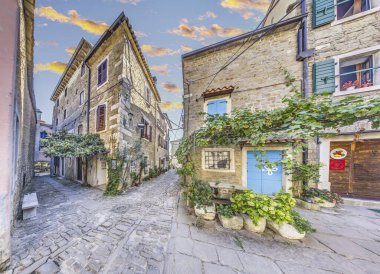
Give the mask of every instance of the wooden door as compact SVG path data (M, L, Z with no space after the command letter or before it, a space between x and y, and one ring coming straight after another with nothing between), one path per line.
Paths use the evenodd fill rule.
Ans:
M354 157L353 187L353 194L359 197L366 197L371 198L380 199L380 140L366 140L356 142Z

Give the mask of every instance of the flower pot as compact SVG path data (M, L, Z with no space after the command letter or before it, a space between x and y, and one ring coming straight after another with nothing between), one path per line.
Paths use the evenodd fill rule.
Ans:
M260 218L257 225L252 222L248 215L244 214L242 216L244 220L244 228L248 231L256 233L260 233L264 232L266 225L266 219L262 217L263 218Z
M331 208L335 207L336 203L335 199L334 202L330 202L317 197L313 198L314 199L312 200L316 203L321 207L327 208Z
M195 215L205 220L214 220L216 215L216 213L215 204L214 204L210 206L201 206L197 205L194 207Z
M237 215L230 218L225 217L219 214L218 213L218 217L224 228L236 230L240 230L242 229L244 224L243 217Z
M299 240L304 238L306 234L307 233L302 233L298 232L296 228L293 225L285 223L283 224L278 224L272 221L269 221L268 223L268 227L283 237L287 239L295 240Z

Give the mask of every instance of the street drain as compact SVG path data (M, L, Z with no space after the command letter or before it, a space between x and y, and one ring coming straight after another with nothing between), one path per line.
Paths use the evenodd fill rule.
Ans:
M116 206L110 211L117 213L126 213L128 209L128 207L126 206Z

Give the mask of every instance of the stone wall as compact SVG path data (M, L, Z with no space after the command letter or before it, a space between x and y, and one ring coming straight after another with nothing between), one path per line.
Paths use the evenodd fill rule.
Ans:
M231 105L231 110L245 108L252 110L267 110L283 106L281 99L291 91L285 86L285 79L281 67L286 68L296 79L296 86L301 87L302 71L302 62L296 61L297 49L297 23L292 23L277 30L273 33L263 38L217 76L208 88L209 79L192 82L194 80L213 73L225 63L238 49L244 40L228 43L219 47L183 58L184 76L184 85L185 97L190 94L189 99L184 98L184 105L185 117L184 121L186 137L203 125L203 117L200 113L206 111L205 100L201 95L207 88L214 89L232 86L236 87L231 95L225 96ZM243 173L242 166L243 156L241 147L234 147L235 172L219 171L206 171L201 168L202 163L201 150L197 150L195 155L196 171L199 178L209 181L219 181L240 184L244 184L242 180ZM190 81L190 85L185 84Z

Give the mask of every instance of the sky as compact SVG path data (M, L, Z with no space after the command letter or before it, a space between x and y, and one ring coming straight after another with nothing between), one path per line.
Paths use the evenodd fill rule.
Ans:
M183 87L181 65L181 55L185 53L240 34L254 29L262 18L271 0L37 0L35 14L35 51L34 88L38 107L42 112L42 119L50 123L52 119L53 102L50 101L50 97L66 65L69 61L72 53L82 37L94 44L113 21L124 11L138 37L139 44L146 58L152 74L158 78L157 85L162 101L161 107L175 124L179 123L182 107ZM173 131L171 135L172 140L180 138L181 131Z

